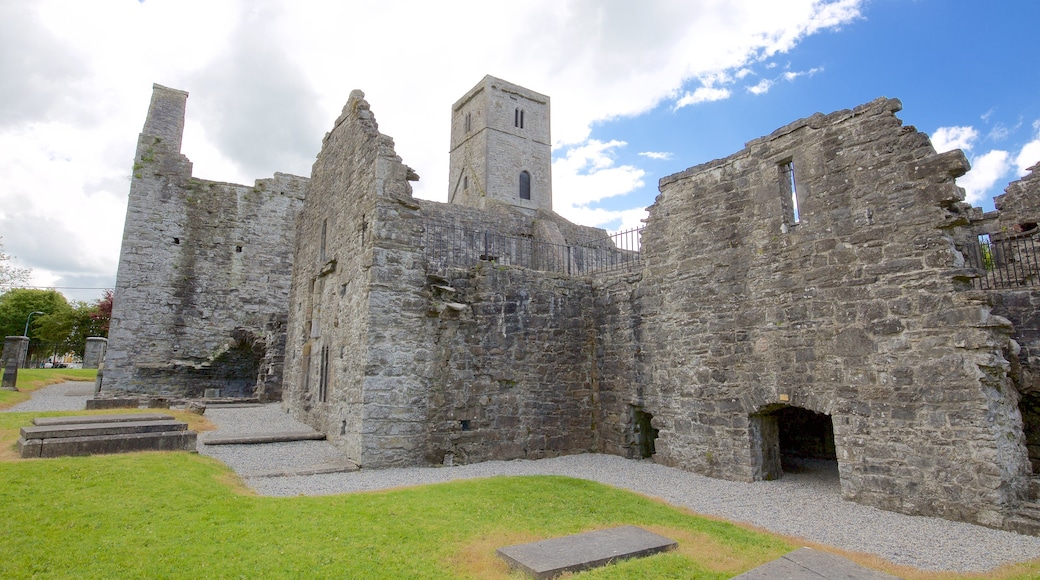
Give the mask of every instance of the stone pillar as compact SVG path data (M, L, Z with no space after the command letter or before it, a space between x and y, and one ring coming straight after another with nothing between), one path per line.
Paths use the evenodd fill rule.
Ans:
M104 357L107 349L108 339L100 337L88 337L86 340L86 345L83 357L83 368L87 369L98 368Z
M2 364L4 368L2 382L0 385L0 390L17 390L16 385L18 369L24 364L30 339L25 336L9 336L5 338L3 353Z

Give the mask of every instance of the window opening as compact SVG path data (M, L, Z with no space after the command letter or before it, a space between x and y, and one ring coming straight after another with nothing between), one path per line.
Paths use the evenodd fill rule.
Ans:
M524 127L524 113L525 113L523 109L521 109L520 112L520 122L519 126L522 130Z
M180 243L180 238L178 237L174 237L173 240L173 244L175 245L179 245Z
M521 109L517 108L514 111L514 126L518 128L520 125L520 110Z
M520 199L527 200L531 200L531 193L530 174L526 171L521 171L519 178L519 195Z
M319 389L318 398L319 402L327 402L329 378L329 346L323 346L321 350L320 372Z
M322 224L319 261L325 261L326 257L326 248L327 226L327 219L325 219Z
M468 176L464 176L463 179L463 188L464 190L468 190Z
M241 253L243 248L239 245L237 246L236 247L236 253Z
M799 208L793 160L788 160L778 165L779 176L781 195L781 202L785 211L785 221L787 225L792 226L800 223L800 219Z
M467 133L471 131L471 113L467 112L465 116L464 129Z

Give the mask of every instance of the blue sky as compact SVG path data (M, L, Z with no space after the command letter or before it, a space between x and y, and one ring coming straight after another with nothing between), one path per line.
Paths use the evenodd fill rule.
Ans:
M937 149L963 148L974 168L958 181L973 203L992 210L992 197L1040 159L1040 71L1035 31L1040 5L1036 0L655 0L525 0L522 4L473 0L296 1L292 0L0 0L0 188L0 241L19 266L33 268L32 285L58 288L71 298L90 300L114 284L134 150L154 83L189 91L183 149L199 178L250 184L277 171L309 176L311 163L352 89L364 89L382 132L394 138L398 155L422 177L413 187L416 197L446 201L450 106L487 73L550 96L552 100L554 210L575 222L614 229L638 225L661 177L739 151L744 143L809 114L850 108L883 95L903 100L902 120L931 135Z
M934 137L939 128L971 127L977 135L964 152L977 171L979 157L995 151L1006 151L1009 157L968 193L975 205L994 210L992 197L1001 194L1007 183L1021 176L1013 160L1027 143L1036 143L1040 133L1040 67L1036 66L1040 48L1035 35L1035 23L1040 21L1040 2L1029 1L981 3L962 0L877 0L863 4L861 16L837 28L806 37L793 49L745 66L746 76L725 85L730 91L728 98L676 108L675 101L664 102L646 114L594 123L590 137L605 142L622 141L626 144L610 149L616 164L644 169L643 186L628 194L605 199L593 206L616 210L653 203L659 178L741 150L746 142L812 113L847 109L881 96L899 98L904 106L898 117ZM767 92L751 92L763 79L772 83ZM670 157L655 161L640 153L667 153ZM705 84L694 79L683 87L688 92ZM1035 145L1032 163L1040 162L1040 149ZM784 73L798 74L788 81Z

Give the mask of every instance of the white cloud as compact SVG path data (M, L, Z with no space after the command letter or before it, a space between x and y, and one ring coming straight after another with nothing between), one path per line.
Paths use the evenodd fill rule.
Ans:
M678 109L683 107L700 103L722 100L727 98L732 94L729 89L706 87L698 87L694 92L686 92L675 104L674 109Z
M965 190L965 201L973 205L979 204L984 198L986 194L999 181L1006 176L1011 168L1011 164L1008 151L993 150L971 160L972 169L963 176L957 179L957 184Z
M608 147L589 154L579 169L580 150L598 147L587 138L594 122L644 112L671 98L680 106L730 97L728 83L748 77L752 66L793 48L805 36L858 19L862 0L790 0L779 4L748 0L635 3L618 0L533 0L513 5L464 0L452 3L450 26L442 3L424 1L309 3L280 0L160 0L89 3L70 0L43 0L32 3L0 2L0 172L6 179L0 194L2 217L30 220L44 218L72 241L65 250L86 274L102 268L114 280L132 156L154 82L190 92L183 149L199 178L247 183L278 171L309 174L309 165L352 89L364 89L383 132L394 138L398 154L423 177L414 187L417 197L445 200L450 104L488 73L552 96L554 148L574 146L553 166L557 206L586 224L619 214L588 209L593 200L630 191L643 179L642 169L613 163ZM57 251L22 237L6 246L28 266L72 280L75 267L41 255ZM690 82L701 82L701 89L683 91Z
M616 140L604 142L593 139L582 145L569 148L552 162L553 178L554 210L570 220L589 225L603 225L618 219L619 212L589 207L594 204L608 198L624 195L644 185L643 178L645 171L630 165L615 165L615 150L627 144Z
M978 137L978 133L972 126L956 126L952 127L940 127L932 134L931 139L932 144L937 153L941 153L957 149L961 149L965 151L970 151L973 146L974 142Z
M823 71L823 67L815 67L805 71L788 71L783 74L783 78L788 81L792 82L798 78L804 76L811 77L817 73Z
M673 153L669 152L661 152L647 151L638 153L639 156L641 156L656 160L669 160L673 158Z
M755 85L747 87L747 91L751 93L756 95L760 95L768 92L774 83L774 81L767 79L763 79Z
M1028 173L1030 168L1035 166L1040 165L1040 136L1024 145L1016 157L1014 162L1017 170L1018 177L1024 176Z

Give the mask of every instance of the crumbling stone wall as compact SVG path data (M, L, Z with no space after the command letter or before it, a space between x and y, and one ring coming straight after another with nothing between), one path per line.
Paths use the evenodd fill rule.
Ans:
M1023 286L996 288L991 292L995 313L1010 320L1014 326L1013 338L1019 348L1013 350L1013 377L1021 398L1019 404L1024 424L1024 432L1033 472L1040 473L1040 286L1036 281L1036 273L1040 267L1036 260L1039 231L1036 224L1040 221L1040 174L1035 165L1025 177L1010 184L1002 195L995 198L996 215L985 221L982 229L1001 246L1017 250L1013 252L1020 262L1013 265L1017 281L1023 282ZM999 259L1011 256L1002 256L995 260L994 267L1009 267Z
M479 461L496 458L543 457L595 449L596 431L592 377L596 329L590 314L593 302L590 281L482 261L471 268L452 268L428 262L423 251L429 229L448 226L467 231L492 230L501 234L563 244L590 237L606 237L602 230L574 225L546 210L532 212L492 202L484 209L413 200L407 178L415 177L393 152L392 139L381 134L362 93L356 90L327 138L314 166L309 194L299 222L288 332L285 403L296 416L328 434L330 439L367 467Z
M235 352L243 349L251 351L252 345L243 346L232 334L237 327L262 336L267 318L284 312L290 284L295 219L308 184L305 178L277 173L273 178L258 180L253 187L194 179L190 161L180 153L187 93L155 85L151 105L136 153L114 297L114 305L102 389L199 397L206 388L220 388L226 396L251 395L257 380L257 361L242 360Z
M1006 319L991 314L985 298L955 277L964 265L951 231L967 225L963 195L953 181L969 167L960 151L937 155L925 135L897 120L898 100L880 99L854 109L802 119L748 144L740 153L664 178L643 236L642 322L655 330L642 340L647 358L646 405L660 431L654 460L717 477L749 481L777 476L777 409L795 406L830 416L843 497L885 509L1000 525L1002 510L1016 505L1026 494L1028 467L1017 400L1004 355L1011 327ZM796 191L798 213L794 212L791 189Z

